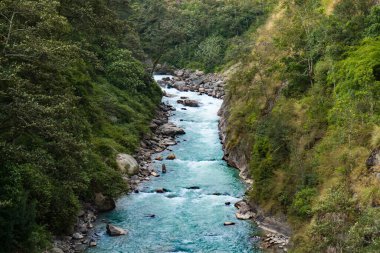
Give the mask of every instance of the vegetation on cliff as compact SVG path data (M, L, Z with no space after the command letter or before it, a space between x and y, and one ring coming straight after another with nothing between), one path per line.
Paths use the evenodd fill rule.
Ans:
M254 182L250 195L251 200L260 205L269 214L285 213L295 232L294 237L294 252L374 252L380 250L379 234L380 204L379 181L374 173L366 167L366 161L372 150L379 146L380 106L380 80L379 76L380 56L380 8L377 1L365 0L321 1L317 0L295 1L283 0L274 7L265 24L253 32L254 45L250 54L235 66L236 73L232 74L229 86L230 113L227 146L235 147L249 141L250 174Z
M119 7L102 0L81 1L61 0L2 0L0 4L0 191L0 252L40 252L49 241L49 233L62 234L69 232L78 212L80 201L92 200L95 191L114 196L124 191L126 186L116 168L115 161L117 152L134 152L143 133L147 131L147 125L161 97L160 90L138 60L142 55L138 36L127 22L120 19L113 9ZM124 9L128 9L128 4L123 4Z
M141 62L150 58L153 66L165 62L176 67L200 68L208 72L228 68L232 74L228 85L229 117L227 147L249 154L250 177L255 181L249 197L269 214L285 213L295 232L293 238L295 252L375 252L380 250L380 180L380 168L368 169L365 162L371 151L380 146L380 8L377 0L256 0L252 1L176 0L91 0L85 1L63 0L1 0L0 6L0 252L40 252L49 242L51 234L68 234L82 202L91 200L97 191L114 197L127 189L115 162L116 153L131 153L136 149L162 94Z

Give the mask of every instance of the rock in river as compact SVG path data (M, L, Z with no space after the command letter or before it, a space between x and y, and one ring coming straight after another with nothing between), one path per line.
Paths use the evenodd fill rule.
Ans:
M176 158L175 154L172 153L168 155L166 159L168 160L172 160L176 159Z
M155 157L155 160L160 161L164 160L163 159L163 157L162 156L159 156Z
M164 188L158 188L160 189L156 189L155 192L158 193L163 193L168 192L168 190Z
M106 230L107 228L107 233L111 236L115 236L126 235L127 233L127 231L123 229L110 224L107 224Z
M172 123L167 123L159 127L158 131L163 134L165 135L172 136L183 134L185 134L185 131L183 129L176 126Z
M93 247L97 246L97 242L93 239L91 239L91 241L89 243L89 247Z
M154 177L159 177L160 176L157 172L153 171L152 170L151 175Z
M198 101L194 100L183 100L183 105L190 107L199 107L199 105Z
M187 189L196 190L201 188L198 186L189 186L191 187L187 187Z

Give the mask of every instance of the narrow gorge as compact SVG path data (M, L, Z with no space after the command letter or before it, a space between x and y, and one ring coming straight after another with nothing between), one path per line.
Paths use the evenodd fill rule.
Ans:
M189 91L184 87L164 88L165 97L163 103L172 106L169 121L184 130L164 151L152 155L152 164L147 168L151 177L143 178L141 182L131 194L121 198L117 202L116 209L99 217L100 223L96 231L98 241L97 247L89 249L90 253L107 252L251 252L255 248L254 252L259 252L258 233L256 225L251 221L237 219L235 213L239 211L234 205L243 199L246 190L246 186L239 177L237 170L227 165L223 159L223 152L218 133L218 111L222 103L220 99L205 95L202 88L200 93ZM128 235L117 237L108 236L105 229L106 222L126 230ZM182 100L195 101L195 105L186 106ZM168 76L155 76L156 80L160 81ZM161 170L164 165L166 170Z
M371 253L380 251L380 0L48 0L0 0L0 253L53 253L218 252Z

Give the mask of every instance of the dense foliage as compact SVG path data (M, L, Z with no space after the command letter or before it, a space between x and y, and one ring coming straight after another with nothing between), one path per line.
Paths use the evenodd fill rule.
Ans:
M249 1L233 0L225 1L205 0L207 1L192 0L188 1L160 0L137 0L135 6L135 13L134 21L140 34L143 47L151 58L154 66L159 62L167 63L176 67L200 68L209 71L215 70L219 66L237 58L248 52L249 47L248 40L244 40L244 36L249 29L254 29L264 17L272 1L261 1L257 0Z
M274 214L285 213L294 229L294 252L380 252L380 228L377 222L380 218L379 208L380 200L379 181L374 174L366 168L365 161L373 149L379 146L380 106L380 80L379 76L380 56L380 8L377 1L367 0L322 1L318 0L294 1L279 1L264 25L254 32L255 43L249 56L236 65L237 72L233 74L229 83L231 110L229 134L232 138L227 145L234 147L248 140L250 144L250 171L254 184L250 194L252 201L263 207L266 212Z
M127 21L121 20L113 9L122 7L127 11L128 3L124 1L110 1L98 0L82 1L60 0L1 0L0 5L0 209L0 252L40 252L49 241L49 231L58 234L70 232L81 202L91 200L95 191L114 196L126 190L126 186L115 166L115 157L118 152L134 152L143 133L147 131L147 125L161 96L160 90L138 60L142 55L138 36Z
M65 234L71 231L81 202L91 200L97 191L114 197L127 189L114 161L118 152L132 153L136 149L156 106L160 102L161 93L141 62L150 59L153 69L159 63L167 63L176 67L198 68L210 71L226 68L231 75L228 86L230 107L228 147L251 147L241 152L250 154L250 174L254 181L249 198L271 214L285 213L295 232L293 239L295 252L380 252L380 193L379 180L364 165L371 150L380 146L380 8L377 0L254 0L250 1L180 0L1 0L0 6L0 252L40 252L48 246L51 234Z

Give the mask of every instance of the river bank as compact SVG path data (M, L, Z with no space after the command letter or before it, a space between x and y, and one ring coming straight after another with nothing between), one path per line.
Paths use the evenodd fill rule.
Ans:
M221 118L216 121L216 126L219 126L219 132L216 131L217 137L224 145L226 137L224 129L228 126L224 118L226 111L225 100L222 106L222 100L225 96L225 77L218 74L205 74L200 71L193 72L186 70L177 70L172 78L165 76L157 82L163 87L168 87L164 93L166 102L161 103L150 125L151 132L143 138L139 150L134 156L139 166L138 172L132 176L125 176L124 179L128 181L132 195L139 194L163 193L173 190L160 186L147 190L146 186L140 187L154 178L165 176L162 170L163 165L168 163L165 157L173 153L171 146L186 142L188 140L175 137L185 133L184 129L178 127L169 121L169 117L173 116L178 112L185 112L202 106L199 101L190 99L187 94L196 94L197 98L205 96L219 99L220 103L216 108ZM261 247L267 249L284 249L289 241L287 236L288 230L282 230L284 226L275 220L260 213L258 208L253 208L252 203L238 199L225 201L224 203L234 203L237 210L233 207L232 213L235 219L255 221L265 232L263 237L254 236L250 239L256 242L261 241ZM93 229L96 218L99 214L93 206L87 205L85 210L78 217L78 222L73 236L64 238L64 243L56 243L55 246L62 249L66 252L81 252L89 246L95 247L102 238L102 233ZM225 145L223 159L230 165L240 170L240 177L244 179L248 187L252 182L248 179L248 175L241 165L246 163L236 160L240 157L235 151L227 153ZM201 187L197 185L187 185L188 190L199 191ZM208 193L215 196L222 196L228 193L218 192ZM168 99L180 106L176 108L168 103ZM179 94L172 94L171 90L177 90ZM105 231L105 225L101 225L101 231ZM177 123L182 124L184 119L179 119ZM242 205L237 203L247 203L249 207ZM105 222L113 222L106 219L101 219ZM157 215L149 213L148 217ZM83 224L87 224L85 230ZM90 222L87 217L91 217Z
M116 252L116 248L125 252L175 252L180 251L191 252L198 251L211 252L212 250L220 252L256 252L255 246L257 237L252 235L257 233L255 225L248 221L240 220L235 217L236 209L233 204L241 201L246 188L239 178L237 171L227 166L226 162L222 160L223 154L218 133L218 119L217 112L220 107L222 100L201 93L181 91L169 86L165 88L166 96L163 101L176 109L170 112L169 124L172 123L184 130L185 134L178 135L176 139L177 145L167 147L164 151L157 153L152 152L149 168L152 176L149 181L141 180L134 192L118 200L115 210L101 215L100 219L104 219L117 226L130 232L125 236L116 237L109 237L105 232L105 224L99 224L96 229L100 236L97 247L89 250L89 252ZM166 165L166 172L162 171L162 165Z
M139 166L137 173L131 176L126 175L122 178L127 181L130 189L130 193L134 192L138 192L137 188L140 183L145 181L149 181L151 177L156 175L151 166L152 162L151 158L153 153L158 153L177 143L175 139L176 132L181 130L174 128L168 123L169 114L174 110L172 106L161 102L156 111L154 118L149 126L151 130L150 133L144 136L141 142L140 147L134 157ZM53 241L53 248L48 252L55 253L68 253L83 252L89 247L96 247L99 236L96 232L94 224L98 222L98 216L103 212L111 211L116 207L115 200L109 198L100 193L96 193L97 199L92 203L82 203L82 210L78 213L77 220L72 229L74 231L71 235L55 237ZM102 201L102 206L97 205L98 198Z
M230 166L239 170L239 176L244 180L247 185L248 191L253 182L249 173L249 164L250 149L248 142L239 142L233 148L226 145L230 137L228 134L228 129L229 125L228 118L230 110L229 101L225 88L227 81L227 75L215 74L211 73L206 75L200 71L176 70L172 79L162 80L161 85L167 85L182 91L192 91L222 99L223 102L218 112L220 118L218 126L219 130L219 137L223 146L224 153L223 158ZM291 229L284 216L280 217L271 215L267 213L258 205L246 198L244 201L245 205L237 206L237 215L246 219L252 219L262 230L263 234L261 239L260 248L267 250L265 251L286 252L290 243Z

